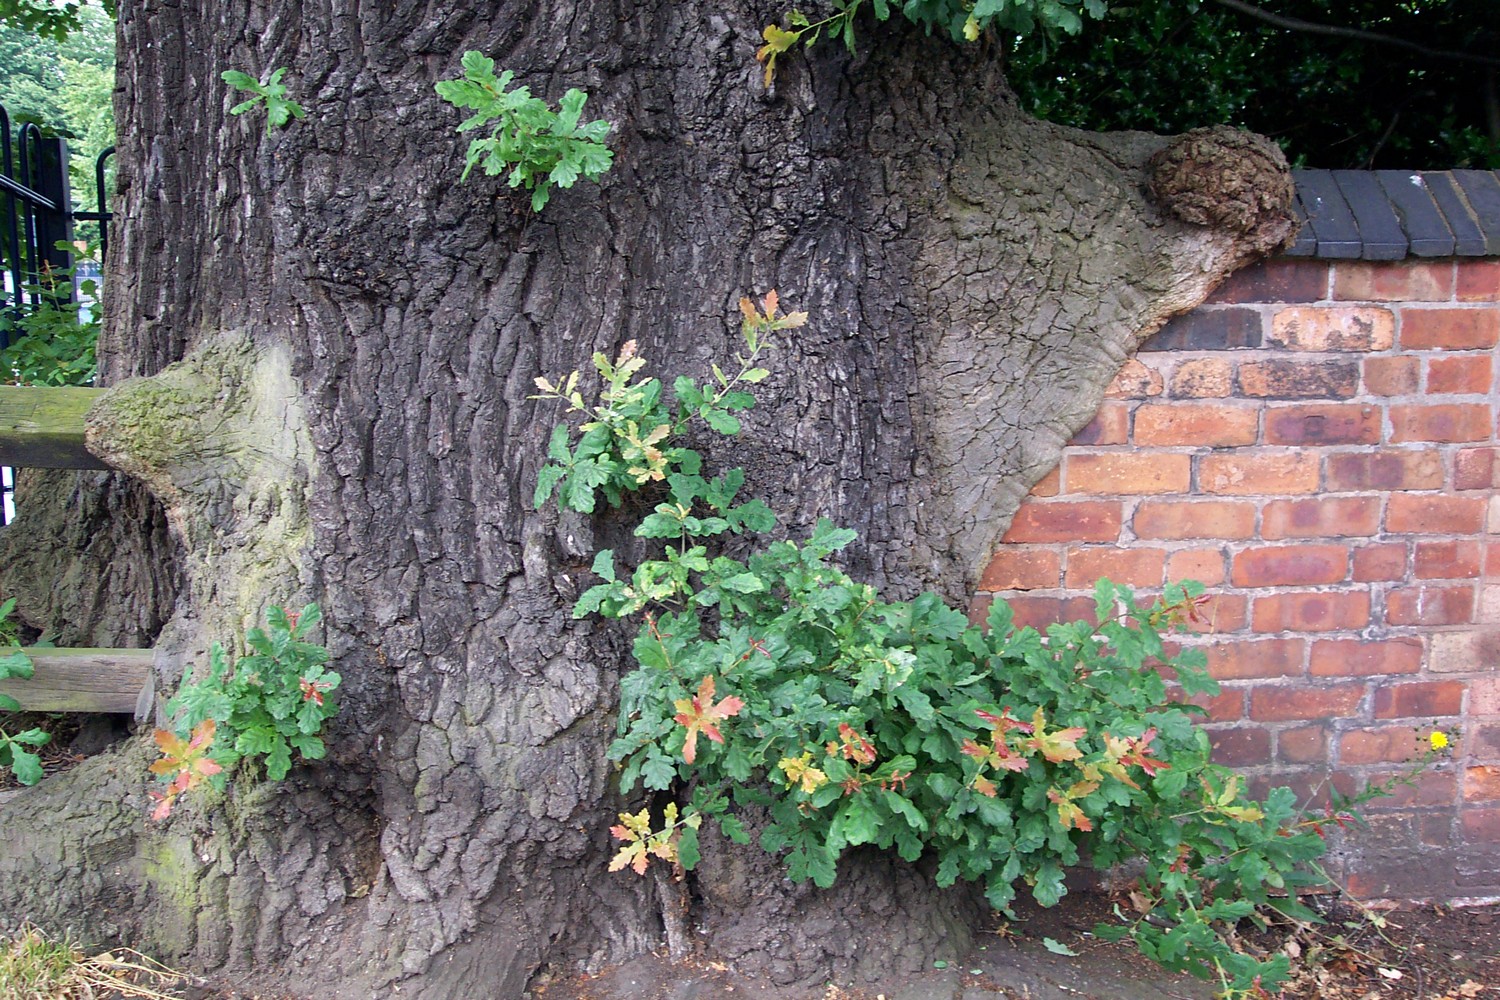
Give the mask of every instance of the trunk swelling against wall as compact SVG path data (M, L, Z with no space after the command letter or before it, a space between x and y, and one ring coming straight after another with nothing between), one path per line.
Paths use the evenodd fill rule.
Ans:
M614 960L656 944L661 918L647 881L606 874L607 827L620 807L604 755L625 643L615 630L568 615L595 549L626 541L617 521L532 512L528 501L556 408L527 399L534 376L566 373L634 338L659 371L699 375L734 351L735 300L773 287L813 321L784 344L742 438L710 449L739 466L794 533L824 514L862 533L851 568L901 596L929 586L962 597L1021 496L1093 410L1106 382L1139 338L1200 299L1225 273L1286 235L1279 208L1236 235L1165 219L1141 194L1155 136L1091 136L1029 121L1017 112L992 57L888 25L853 59L830 46L786 60L769 91L750 56L773 3L407 3L389 13L344 0L297 4L121 4L121 195L102 368L109 383L140 375L95 410L90 446L145 482L163 503L182 557L183 587L158 645L165 685L213 639L227 641L268 603L320 600L346 690L329 763L297 772L287 789L241 786L232 801L143 830L143 785L119 784L128 807L97 812L70 837L123 843L114 882L90 895L54 887L110 877L53 858L45 882L9 865L0 903L87 925L89 900L114 892L109 931L191 952L200 963L286 970L323 994L359 996L406 976L405 996L516 995L538 967ZM615 121L616 167L602 184L559 193L540 217L491 179L457 183L463 142L432 88L470 47L487 53L544 96L585 86L591 114ZM899 934L935 914L934 892L902 889L923 915L891 920L887 886L916 878L882 859L850 860L840 897L796 895L753 857L707 864L698 891L708 942L787 982L853 966L873 976L883 961L853 956L849 935ZM222 69L266 73L280 65L309 118L269 137L254 116L230 119ZM7 808L42 820L64 792L47 782ZM868 955L914 959L883 940Z

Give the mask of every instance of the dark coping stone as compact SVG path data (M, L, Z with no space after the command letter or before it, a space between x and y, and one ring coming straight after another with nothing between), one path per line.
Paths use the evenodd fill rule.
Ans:
M1304 208L1317 245L1318 257L1340 259L1358 259L1363 251L1363 244L1355 218L1333 178L1329 170L1305 170L1293 172L1298 198Z
M1375 172L1375 177L1390 201L1395 212L1400 219L1413 255L1421 257L1443 257L1454 255L1455 238L1442 214L1437 208L1421 173L1412 171L1382 170Z
M1484 233L1487 253L1500 255L1500 180L1493 171L1467 170L1455 170L1453 175L1466 197L1480 229Z
M1317 242L1311 227L1308 223L1306 211L1299 197L1293 202L1293 212L1299 223L1298 231L1294 241L1291 246L1282 252L1287 256L1314 256L1317 248Z
M1484 256L1487 252L1487 242L1457 185L1451 172L1425 172L1424 179L1438 207L1442 212L1455 237L1455 254L1459 256Z
M1243 308L1225 308L1221 309L1199 309L1173 318L1158 332L1141 345L1140 351L1253 349L1262 346L1262 320L1259 311Z
M1363 245L1361 256L1367 260L1403 260L1408 254L1409 242L1393 209L1390 200L1373 174L1369 171L1333 170L1331 175L1355 218Z

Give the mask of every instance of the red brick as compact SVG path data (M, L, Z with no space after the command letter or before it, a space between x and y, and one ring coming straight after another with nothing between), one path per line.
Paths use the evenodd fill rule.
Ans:
M1456 309L1424 309L1404 308L1401 314L1400 346L1405 350L1445 349L1454 350L1486 350L1494 347L1500 339L1500 311L1480 308Z
M1487 802L1500 801L1500 767L1489 765L1476 765L1466 769L1464 777L1463 797L1465 802Z
M1371 708L1376 719L1456 715L1461 712L1465 684L1457 681L1443 681L1399 684L1376 687Z
M1465 840L1471 843L1500 843L1500 808L1462 809L1460 823Z
M1267 444L1316 445L1354 444L1376 444L1381 440L1381 408L1369 405L1305 404L1268 408L1266 415L1265 440Z
M1277 500L1267 503L1262 514L1261 537L1268 540L1320 537L1365 537L1375 534L1379 527L1380 505L1378 497L1322 497L1314 499Z
M1061 471L1060 466L1053 469L1033 486L1027 495L1033 497L1056 497L1060 491L1060 479Z
M1423 652L1422 640L1414 637L1400 637L1382 640L1338 639L1319 639L1312 644L1310 673L1315 676L1369 676L1413 674L1421 668Z
M1328 731L1324 726L1312 725L1282 729L1276 734L1276 759L1282 763L1303 764L1326 762L1328 755Z
M1248 678L1263 678L1283 676L1300 676L1303 672L1303 663L1307 644L1303 639L1285 638L1223 642L1207 648L1209 671L1214 678L1221 681Z
M1210 447L1242 446L1255 443L1258 431L1259 408L1227 405L1174 403L1172 404L1143 404L1135 413L1133 441L1138 446L1177 446Z
M1250 718L1260 721L1281 721L1348 718L1354 715L1366 693L1366 686L1360 682L1326 687L1313 687L1302 684L1282 686L1258 686L1251 691Z
M1199 721L1220 722L1231 722L1244 718L1245 690L1241 688L1225 687L1216 695L1197 694L1190 698L1184 696L1180 689L1172 689L1169 694L1169 701L1180 704L1192 704L1204 708L1207 714L1195 714L1194 718Z
M1090 598L1065 598L1028 595L1022 595L1005 598L1014 613L1013 622L1016 629L1028 626L1044 632L1049 625L1059 622L1081 620L1094 620L1094 601Z
M1162 585L1165 560L1165 553L1158 549L1126 549L1111 547L1075 548L1068 551L1065 585L1072 588L1091 588L1102 577L1117 583L1135 587L1158 588Z
M1073 494L1118 495L1138 495L1187 492L1191 478L1191 456L1184 454L1136 453L1071 453L1066 460L1065 480L1067 492Z
M1340 262L1334 266L1333 299L1347 301L1445 301L1451 298L1454 283L1452 263L1364 262Z
M1360 368L1358 361L1269 360L1242 363L1238 371L1242 395L1253 398L1284 399L1347 399L1357 394Z
M1095 501L1027 501L1018 511L1003 539L1005 543L1098 542L1118 540L1122 521L1121 505L1117 502Z
M1480 576L1482 553L1481 546L1475 541L1419 541L1415 547L1414 574L1419 579L1471 579Z
M1465 448L1458 451L1455 457L1453 489L1462 491L1486 489L1491 489L1500 484L1496 475L1500 468L1496 461L1496 448Z
M1474 621L1474 589L1471 585L1449 586L1423 585L1392 590L1387 596L1387 622L1392 625L1421 625L1425 626L1465 624Z
M1394 450L1364 451L1331 454L1327 463L1327 491L1332 492L1359 491L1380 491L1440 489L1444 482L1444 469L1441 456L1429 449L1413 450Z
M1394 405L1389 408L1393 431L1391 439L1393 443L1416 442L1467 442L1488 440L1491 436L1491 408L1482 404L1442 404L1438 405Z
M1137 537L1155 539L1209 538L1217 539L1244 539L1254 536L1255 509L1252 503L1232 501L1177 501L1147 500L1140 503L1132 520L1132 527Z
M1419 390L1420 360L1414 356L1366 358L1363 363L1364 390L1367 394L1382 396L1396 396L1414 393Z
M1475 756L1493 758L1500 757L1500 724L1470 726L1466 745Z
M1345 798L1352 796L1357 790L1358 781L1353 774L1340 772L1328 775L1325 769L1293 773L1262 774L1251 777L1247 783L1247 795L1253 799L1264 799L1274 787L1288 787L1296 794L1298 802L1302 809L1319 810L1327 809L1331 801L1330 786Z
M1474 716L1500 716L1500 676L1493 675L1473 680L1470 685L1470 714Z
M1061 583L1061 557L1055 550L1001 546L993 556L981 579L979 589L986 591L1000 591L1057 588Z
M1491 359L1487 356L1458 356L1433 358L1428 361L1427 374L1428 393L1469 394L1483 394L1489 392L1493 381Z
M1200 358L1183 361L1174 370L1171 381L1171 395L1178 398L1224 398L1232 395L1234 382L1234 368L1229 362L1218 358Z
M1370 619L1370 595L1366 592L1306 592L1266 595L1255 598L1252 613L1252 626L1255 632L1311 632L1358 629L1366 626Z
M1220 593L1208 596L1207 602L1199 608L1199 614L1202 624L1191 624L1187 626L1188 630L1202 634L1220 634L1236 632L1244 629L1248 622L1248 599L1245 595Z
M1460 673L1493 670L1500 666L1500 631L1481 629L1431 633L1429 640L1430 650L1428 662L1429 671L1435 673Z
M1354 550L1353 569L1353 581L1360 582L1390 581L1406 579L1407 546L1403 543L1385 543L1359 547Z
M1366 809L1391 809L1430 808L1442 806L1452 807L1457 799L1457 777L1452 771L1426 770L1414 777L1410 777L1393 787L1390 794L1373 799L1367 804ZM1373 786L1389 782L1393 779L1407 775L1405 771L1387 772L1372 772L1368 777L1369 784Z
M1457 298L1461 301L1500 301L1500 261L1483 261L1467 259L1457 265Z
M1318 260L1277 260L1262 262L1242 269L1230 275L1207 300L1208 304L1219 303L1311 302L1326 299L1329 285L1329 264Z
M1416 731L1409 727L1392 726L1357 730L1344 733L1339 741L1339 761L1343 766L1408 761L1420 757L1425 747L1425 743Z
M1271 744L1270 733L1262 727L1207 727L1214 762L1229 767L1243 767L1269 763L1271 759Z
M1296 351L1331 352L1368 352L1389 350L1394 342L1394 317L1389 309L1370 307L1304 307L1283 308L1273 316L1271 333L1267 339L1268 345Z
M1340 582L1348 575L1349 551L1344 545L1293 545L1289 546L1268 546L1249 549L1236 555L1232 564L1231 582L1236 586L1245 588L1328 584Z
M1163 380L1160 371L1148 366L1136 358L1131 358L1126 361L1106 390L1106 397L1110 399L1141 399L1160 395L1163 389Z
M1128 439L1129 413L1129 405L1123 402L1107 399L1101 406L1090 423L1078 432L1068 444L1081 446L1096 445L1117 445L1126 443Z
M1258 454L1214 454L1203 456L1200 465L1199 480L1201 493L1217 495L1256 495L1301 494L1316 492L1319 487L1319 463L1316 454L1302 453L1273 452Z
M1190 549L1174 552L1167 558L1166 577L1168 582L1196 581L1206 586L1217 586L1225 581L1225 556L1221 549Z
M1483 529L1487 505L1484 498L1400 493L1393 493L1389 498L1386 519L1386 531L1420 534L1479 534Z

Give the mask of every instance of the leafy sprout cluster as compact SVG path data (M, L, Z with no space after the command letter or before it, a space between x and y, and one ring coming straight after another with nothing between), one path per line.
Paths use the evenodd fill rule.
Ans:
M12 734L0 726L0 768L8 769L17 781L23 785L34 785L44 776L39 755L34 751L49 742L51 737L45 730L34 727ZM16 624L11 618L17 602L11 597L0 604L0 680L14 679L27 680L34 676L34 665L30 657L20 648ZM18 712L22 706L13 698L0 692L0 712Z
M271 135L274 129L288 125L292 119L301 119L305 117L305 111L299 103L287 97L288 89L281 81L287 71L284 67L274 70L264 83L241 71L227 70L221 73L221 79L232 87L254 95L230 109L230 114L237 116L245 114L264 101L267 115L266 134Z

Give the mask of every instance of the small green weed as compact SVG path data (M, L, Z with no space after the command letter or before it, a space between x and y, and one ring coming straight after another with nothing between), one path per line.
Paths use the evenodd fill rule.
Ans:
M42 729L33 728L12 734L0 725L0 768L9 769L17 781L24 785L34 785L44 776L39 756L34 751L50 742L50 735ZM30 679L34 673L34 663L19 646L16 623L10 618L17 602L12 598L0 604L0 679ZM21 705L13 698L0 693L0 712L20 711Z
M236 89L255 95L230 109L230 114L236 116L245 114L264 100L266 106L267 118L266 132L269 136L274 129L288 125L293 118L300 120L305 117L305 111L299 103L286 97L287 87L280 82L287 69L283 67L275 70L264 84L240 70L227 70L221 73L221 79Z

